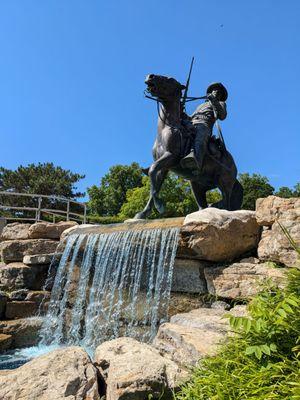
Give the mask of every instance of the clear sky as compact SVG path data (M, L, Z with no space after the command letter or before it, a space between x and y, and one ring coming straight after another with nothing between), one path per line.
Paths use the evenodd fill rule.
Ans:
M0 5L0 108L1 166L12 169L21 164L50 161L63 167L87 175L78 187L84 191L88 185L97 184L110 166L118 163L127 164L136 161L145 166L151 162L151 148L156 135L157 114L155 104L143 98L145 74L154 73L172 76L184 84L192 55L196 58L189 94L196 96L203 95L210 81L222 81L229 90L228 116L222 125L227 146L234 156L240 172L256 172L268 176L275 187L291 186L300 181L300 131L299 127L300 59L300 0L226 0L46 0L1 0ZM188 111L193 112L194 104Z

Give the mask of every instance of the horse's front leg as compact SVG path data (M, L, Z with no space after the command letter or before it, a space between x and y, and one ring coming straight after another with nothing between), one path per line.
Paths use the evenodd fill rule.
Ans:
M150 193L150 197L144 209L140 212L135 215L134 219L143 219L147 218L150 214L154 204L156 208L161 214L165 210L162 201L158 198L158 194L170 167L171 167L176 163L177 157L171 153L167 152L162 157L157 160L150 166L148 174L150 178L150 182L151 188Z
M164 213L164 207L163 202L159 199L158 195L161 188L163 182L170 168L175 165L179 158L170 152L166 152L166 153L152 164L149 170L149 175L151 187L151 196L153 200L155 207L160 214Z
M152 195L150 195L150 197L144 209L136 214L134 217L134 219L146 219L150 214L152 210L154 204Z
M136 214L134 218L135 219L144 219L148 217L151 213L154 203L152 192L150 192L150 196L148 201L144 209ZM167 170L163 171L158 171L157 175L156 176L156 190L158 190L159 191L163 183L168 172ZM148 172L147 176L148 175L151 167L150 167L147 172Z
M154 201L152 193L150 193L150 197L143 211L139 212L135 215L134 219L143 219L147 218L150 214L152 210L154 203ZM157 190L161 190L160 189L164 180L166 176L168 171L167 170L165 171L158 171L157 175L156 176L156 186Z

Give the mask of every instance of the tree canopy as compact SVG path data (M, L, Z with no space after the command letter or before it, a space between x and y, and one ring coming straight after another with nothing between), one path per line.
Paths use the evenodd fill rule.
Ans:
M151 218L183 216L192 212L196 211L198 207L191 190L189 182L180 177L178 177L174 174L170 173L165 180L159 195L165 205L165 210L164 214L160 216L156 210L152 211ZM143 177L143 184L141 187L132 189L127 192L126 201L122 206L119 215L120 219L132 218L137 212L142 210L148 201L150 190L150 181L148 177ZM220 196L219 192L216 190L208 193L207 197L209 204L219 200Z
M85 176L83 175L66 170L59 166L56 166L52 163L39 163L37 164L30 164L26 166L19 166L16 170L12 170L0 167L0 191L32 194L51 195L68 198L74 200L85 195L77 190L75 184ZM37 207L37 198L13 196L0 196L1 205L17 207ZM0 214L8 218L14 217L33 218L32 211L28 211L10 210L1 210ZM56 201L43 198L43 208L49 207L55 203L55 208L59 209L61 205L63 209L67 208L65 202L61 203ZM77 209L76 205L72 204L72 210L74 213ZM80 207L79 212L83 211Z
M0 167L0 191L10 191L24 193L33 193L47 195L54 195L66 197L72 199L84 196L84 193L78 192L75 184L86 176L61 168L51 163L40 163L36 164L30 164L26 166L19 166L16 170L12 170Z
M126 199L126 194L128 190L141 186L143 174L141 168L138 163L133 163L129 165L116 165L111 167L108 172L101 180L100 186L94 185L87 189L89 196L89 207L90 213L103 216L115 216L119 213L122 206Z
M149 178L143 175L141 167L136 162L129 165L116 165L110 168L109 171L101 180L100 186L94 185L88 189L89 199L89 207L91 214L101 216L111 221L110 217L115 217L121 220L133 217L137 212L142 210L148 201L150 189L150 183ZM159 195L165 205L165 213L161 216L154 210L151 215L151 218L183 216L194 211L198 208L188 181L171 173L170 173L164 182ZM251 175L248 173L239 174L239 179L244 189L244 194L243 209L255 210L255 203L258 198L274 194L275 190L266 177L256 173ZM300 182L292 189L285 187L279 188L275 194L282 197L296 197L300 195ZM221 197L219 190L214 190L207 193L207 200L209 204L219 201Z
M258 198L266 197L274 193L274 188L269 182L268 178L259 174L254 173L252 176L248 173L243 173L239 175L239 180L243 187L244 191L244 195L242 207L244 209L255 210L255 203Z
M285 198L296 197L300 197L300 182L296 184L292 189L285 186L279 188L277 192L274 194L277 196Z

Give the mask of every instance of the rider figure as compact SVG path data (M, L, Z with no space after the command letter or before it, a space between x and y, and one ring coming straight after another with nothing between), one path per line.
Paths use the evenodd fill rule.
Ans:
M203 161L212 132L213 126L217 119L224 120L227 115L226 106L225 102L228 96L226 88L220 83L212 83L207 89L207 101L200 105L198 107L191 117L191 121L194 127L195 135L194 143L191 152L181 160L181 167L196 170L201 170L203 165Z

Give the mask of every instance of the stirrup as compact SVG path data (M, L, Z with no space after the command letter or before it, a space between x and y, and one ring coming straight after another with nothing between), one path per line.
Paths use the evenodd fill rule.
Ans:
M180 164L182 168L187 169L194 170L199 169L199 166L197 160L195 156L194 151L191 151L187 156L182 159L181 158Z

